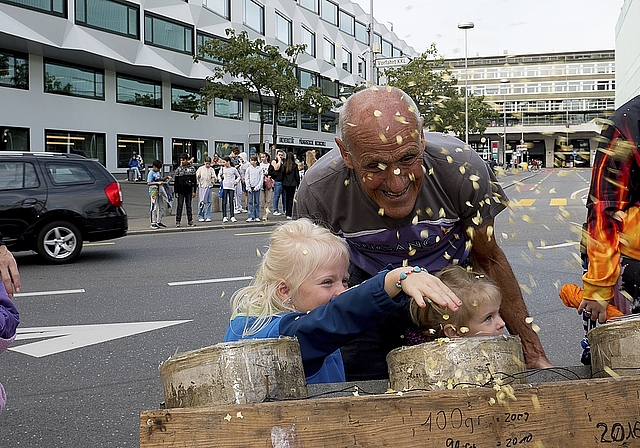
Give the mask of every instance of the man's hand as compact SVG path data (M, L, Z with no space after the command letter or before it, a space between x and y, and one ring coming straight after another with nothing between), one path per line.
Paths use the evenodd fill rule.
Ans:
M593 321L597 321L602 324L606 322L606 310L608 302L604 300L591 300L583 299L578 308L578 314L581 315L584 313L589 319Z
M20 292L21 285L19 272L18 271L17 264L11 252L3 244L0 248L0 270L1 278L9 297L13 298L14 293Z

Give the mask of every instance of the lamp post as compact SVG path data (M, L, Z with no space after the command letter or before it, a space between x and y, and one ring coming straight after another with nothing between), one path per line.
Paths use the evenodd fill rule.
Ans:
M503 158L502 163L506 163L506 147L507 143L506 128L506 86L504 86L503 89L503 148L502 152L503 154ZM499 80L501 84L508 84L511 80L504 78Z
M469 126L468 113L468 60L467 37L467 30L474 28L474 22L462 22L457 25L457 27L464 30L465 48L465 143L468 147Z

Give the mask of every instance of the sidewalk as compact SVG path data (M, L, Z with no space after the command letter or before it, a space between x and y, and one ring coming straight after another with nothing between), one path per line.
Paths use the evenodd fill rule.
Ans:
M175 215L163 215L163 222L168 228L151 229L149 212L150 204L146 182L142 181L136 182L127 182L125 174L116 174L116 178L120 183L123 195L125 209L128 215L129 235L148 233L159 233L209 230L223 228L270 227L286 220L284 213L279 216L268 215L268 221L246 223L247 213L235 214L239 222L222 224L222 211L212 212L212 222L197 222L197 198L193 200L193 211L195 227L187 227L186 214L184 210L180 228L175 228ZM505 189L518 181L522 181L537 174L532 172L517 170L517 172L509 171L505 172L506 176L497 178L499 182ZM216 188L212 200L218 200Z

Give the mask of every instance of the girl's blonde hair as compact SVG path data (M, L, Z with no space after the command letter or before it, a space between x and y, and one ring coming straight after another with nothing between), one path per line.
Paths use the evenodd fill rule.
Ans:
M477 311L477 307L487 304L501 304L501 294L500 290L489 277L480 272L454 265L444 268L435 275L464 303L457 312L452 312L445 308L441 308L433 303L424 308L420 308L413 300L410 305L410 311L413 322L417 325L419 330L429 339L444 338L444 325L451 324L458 330L467 325Z
M256 274L250 285L235 292L231 298L232 318L241 315L257 318L244 328L243 336L258 333L270 320L271 316L284 312L296 311L290 303L283 302L276 293L283 280L287 282L291 296L295 296L301 284L317 270L328 263L349 262L348 244L325 228L312 223L309 219L302 218L294 221L289 221L277 227L270 236L269 247L263 257Z

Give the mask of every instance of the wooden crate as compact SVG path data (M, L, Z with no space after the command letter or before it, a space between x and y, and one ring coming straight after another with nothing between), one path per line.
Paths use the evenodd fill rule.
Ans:
M398 394L324 398L205 408L152 410L142 412L140 418L140 447L184 446L195 447L264 447L287 448L320 447L408 447L424 446L449 448L518 447L546 448L557 447L587 448L592 447L640 447L640 377L615 378L566 381L513 386L513 399L503 395L506 389L473 388L428 392L415 391Z

